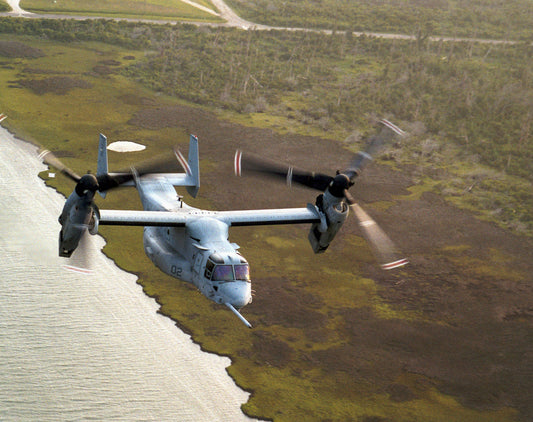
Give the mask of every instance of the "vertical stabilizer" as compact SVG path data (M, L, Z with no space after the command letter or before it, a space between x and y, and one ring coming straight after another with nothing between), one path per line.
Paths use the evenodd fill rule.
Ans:
M200 187L199 163L199 159L198 138L194 135L190 135L190 140L188 158L188 162L190 170L190 174L188 175L191 179L189 186L187 186L187 191L192 197L196 197Z
M96 175L98 176L108 174L108 168L107 145L107 140L106 135L100 134L99 141L98 154L97 171ZM99 194L105 199L106 193L104 192L100 192L99 190Z

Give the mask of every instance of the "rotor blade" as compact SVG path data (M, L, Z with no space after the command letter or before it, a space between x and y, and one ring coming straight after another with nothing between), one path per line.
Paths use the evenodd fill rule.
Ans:
M175 173L179 168L179 164L177 160L178 156L176 152L173 154L165 154L154 159L131 166L130 169L111 174L103 174L98 176L97 178L99 185L99 191L102 192L119 187L123 184L128 182L134 179L134 175L131 169L133 167L138 176L140 177L147 174L156 173Z
M77 182L82 178L69 168L62 163L50 150L44 150L39 154L39 158L46 164L57 169L58 170L73 181Z
M280 164L276 162L257 157L249 154L243 155L242 151L237 150L235 156L235 175L240 176L243 171L250 172L280 180L285 180L290 187L294 183L318 190L323 191L327 188L333 179L333 177L319 173L311 172Z
M356 203L353 201L350 205L359 222L361 228L366 239L371 246L376 257L382 268L382 269L387 270L393 269L408 264L408 260L402 257L392 241L370 216Z
M374 155L380 150L385 143L391 139L394 135L405 136L405 132L387 120L384 119L379 122L383 127L379 133L371 138L364 151L358 152L356 156L349 165L349 166L344 172L349 178L352 183L366 165L373 160Z
M174 148L174 153L179 163L187 175L190 176L192 175L192 171L190 166L187 160L178 148Z

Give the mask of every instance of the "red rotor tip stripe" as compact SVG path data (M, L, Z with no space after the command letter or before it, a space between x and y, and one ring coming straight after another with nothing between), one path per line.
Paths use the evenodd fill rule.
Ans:
M410 262L406 259L404 258L399 260L381 265L382 269L385 270L389 270L403 266L409 263Z
M63 268L68 271L80 273L80 274L91 275L93 274L93 271L89 269L82 268L70 265L62 265Z
M190 176L192 173L191 169L187 161L179 149L177 149L174 151L177 159L184 170L185 170L186 174Z
M242 168L241 166L242 152L241 150L237 150L235 154L234 163L234 168L236 177L237 176L241 176Z
M381 122L382 124L393 131L400 136L405 136L406 132L401 129L389 121L385 119L382 119Z

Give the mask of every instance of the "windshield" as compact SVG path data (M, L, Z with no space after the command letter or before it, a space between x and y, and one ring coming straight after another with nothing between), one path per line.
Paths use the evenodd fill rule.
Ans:
M231 265L214 265L212 262L208 261L206 268L206 272L205 276L210 279L214 281L232 281L237 280L246 281L250 281L249 264Z
M249 267L246 263L245 265L236 265L234 266L235 270L235 279L238 280L243 280L248 281L250 280Z
M213 272L211 279L213 280L220 281L230 281L234 280L233 274L233 270L232 265L216 265Z

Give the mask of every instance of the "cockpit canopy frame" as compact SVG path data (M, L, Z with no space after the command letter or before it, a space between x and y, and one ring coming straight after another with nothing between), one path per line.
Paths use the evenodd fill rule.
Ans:
M239 257L240 263L226 263L224 259L221 255L215 253L210 255L206 262L205 277L210 280L221 282L244 281L251 282L250 275L249 266L247 262L243 257Z

